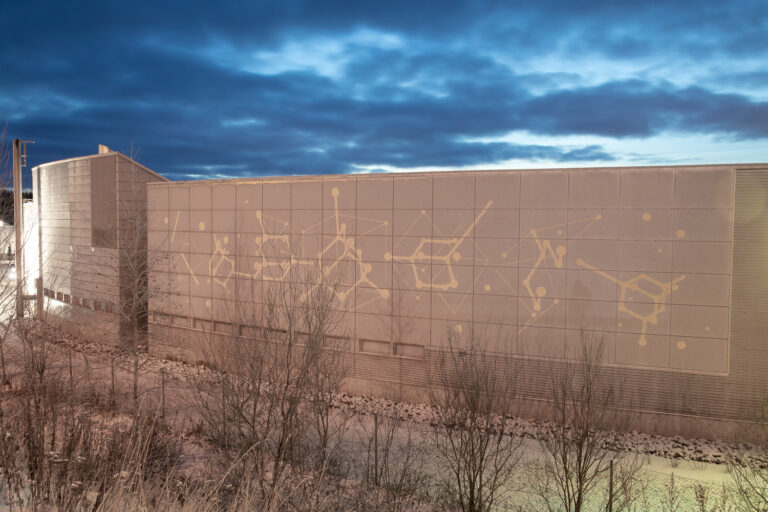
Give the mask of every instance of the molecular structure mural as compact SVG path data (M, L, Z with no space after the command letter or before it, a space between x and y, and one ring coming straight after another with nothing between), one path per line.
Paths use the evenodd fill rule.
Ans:
M259 279L266 281L285 281L293 270L303 267L329 275L341 270L342 264L351 263L354 267L354 279L350 286L340 287L336 294L342 302L360 285L373 291L374 300L385 300L391 297L390 287L375 278L375 262L380 261L403 264L406 271L398 270L398 277L411 281L413 290L429 291L441 294L451 292L456 296L463 293L455 267L459 263L487 267L488 257L475 245L470 262L460 249L463 244L474 244L474 232L494 203L488 200L467 225L457 225L453 232L441 234L427 210L421 210L413 225L422 220L432 224L432 236L413 236L408 228L403 235L418 239L412 249L402 253L396 242L392 250L373 258L358 247L355 236L350 235L347 222L361 219L373 224L373 228L392 236L390 222L362 217L346 219L339 207L340 190L334 187L330 190L333 206L332 216L319 221L333 227L333 233L326 233L322 246L308 257L306 247L292 247L289 222L265 215L263 211L256 211L257 233L235 235L251 237L254 244L247 271L238 266L230 235L212 234L213 251L207 264L208 274L213 284L228 290L232 278ZM558 288L550 270L562 269L571 244L595 224L602 221L602 214L597 214L564 223L534 228L521 235L520 240L533 240L536 256L515 261L516 247L507 248L501 254L506 266L518 266L521 277L519 299L528 315L518 319L518 328L523 331L560 302L566 291ZM628 279L621 279L579 257L575 260L579 267L615 284L617 288L617 311L625 314L639 322L638 345L646 346L649 327L657 325L665 311L670 295L686 277L680 274L668 281L659 280L645 273L639 273ZM183 251L180 256L196 285L200 278ZM445 305L454 312L472 295L465 292L458 303L445 301ZM181 211L177 212L170 235L171 243L176 238ZM443 271L433 274L427 270L438 264ZM312 231L320 225L305 227L304 232ZM650 220L650 214L642 214L642 221ZM206 226L201 222L197 230L204 231ZM266 229L268 223L280 229ZM509 288L514 289L515 284L506 282Z

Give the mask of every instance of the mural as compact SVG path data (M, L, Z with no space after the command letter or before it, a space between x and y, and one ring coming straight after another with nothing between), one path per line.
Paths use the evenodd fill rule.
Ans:
M495 199L477 200L456 210L428 208L379 210L341 207L345 192L336 185L325 189L329 197L324 208L254 208L249 220L242 220L229 232L214 229L203 220L195 221L186 209L165 209L170 247L181 234L190 238L183 250L177 252L192 283L211 282L211 296L235 299L234 280L283 281L290 278L291 271L302 268L349 276L338 292L340 302L350 301L357 314L376 314L375 304L381 304L384 315L392 311L393 290L414 303L427 300L430 317L453 321L457 330L483 313L475 297L484 294L497 306L493 322L514 327L516 339L524 340L531 328L564 329L569 315L569 328L580 314L586 328L597 328L621 337L625 352L628 337L632 339L641 364L664 367L670 364L669 347L682 352L709 336L718 336L726 350L719 350L721 368L727 352L727 332L710 333L707 307L687 304L685 299L673 303L673 295L684 292L687 281L694 280L693 293L705 285L715 272L701 271L690 277L672 253L687 236L682 222L676 222L674 205L664 209L568 208L530 210L497 206ZM689 333L670 319L672 310L685 322L703 322ZM210 233L211 248L196 246L193 232ZM208 258L202 265L191 262L192 255ZM667 265L660 272L656 267L655 258ZM297 210L308 220L299 226ZM703 221L712 212L699 208ZM723 306L718 306L716 320L723 317ZM658 234L661 226L672 235Z

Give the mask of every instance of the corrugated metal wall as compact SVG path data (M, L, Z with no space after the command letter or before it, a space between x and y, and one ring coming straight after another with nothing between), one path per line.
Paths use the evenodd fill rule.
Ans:
M737 170L735 184L735 206L730 334L731 338L729 364L729 397L735 413L748 417L758 414L762 401L768 398L768 168L761 170Z

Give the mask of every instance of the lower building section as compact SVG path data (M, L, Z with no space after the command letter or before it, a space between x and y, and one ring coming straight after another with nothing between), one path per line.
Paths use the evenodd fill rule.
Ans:
M709 376L693 373L652 371L607 365L602 367L603 375L612 383L618 406L628 412L634 429L666 435L681 435L710 438L732 438L740 422L754 420L760 406L761 394L740 388L738 382L731 381L725 376ZM438 375L441 350L426 348L421 358L350 351L338 355L343 361L345 369L345 391L357 394L366 394L414 402L428 402L438 379L429 377ZM256 342L253 337L210 331L155 322L149 322L149 351L161 357L169 357L193 364L214 365L229 353L242 353L239 348ZM491 360L498 374L513 381L522 416L547 419L553 381L563 372L566 362L498 354Z
M60 292L53 292L48 290L49 294L44 295L44 310L40 317L50 324L60 326L67 331L77 336L90 341L111 345L120 345L119 328L119 317L111 308L107 309L104 303L76 297L71 297Z

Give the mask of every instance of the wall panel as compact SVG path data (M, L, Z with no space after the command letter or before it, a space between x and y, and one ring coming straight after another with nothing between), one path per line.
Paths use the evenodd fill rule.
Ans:
M746 214L763 221L768 212L752 213L748 187L740 176L764 180L762 170L737 170L732 166L674 168L471 172L374 176L344 176L154 184L149 191L167 189L169 211L150 209L150 215L165 215L170 219L188 219L189 230L197 236L211 231L211 244L191 237L189 252L174 271L189 278L189 314L212 317L205 300L231 300L245 304L261 304L253 284L283 285L293 277L329 269L340 279L339 308L349 308L348 337L365 343L351 343L355 351L389 357L428 353L446 346L446 332L466 333L473 328L504 332L489 350L533 361L555 362L576 357L583 330L599 329L605 342L604 363L637 385L637 403L654 410L679 413L684 409L674 400L660 405L663 386L682 388L710 415L735 416L743 412L743 400L722 401L751 382L754 363L744 361L744 352L766 350L735 338L734 318L749 323L748 314L731 310L731 269L738 266L741 273L763 271L764 265L739 253L739 238L750 240L764 236L755 225L738 224ZM168 250L186 254L169 239ZM752 274L736 283L744 291ZM395 376L381 375L377 379L396 382Z

